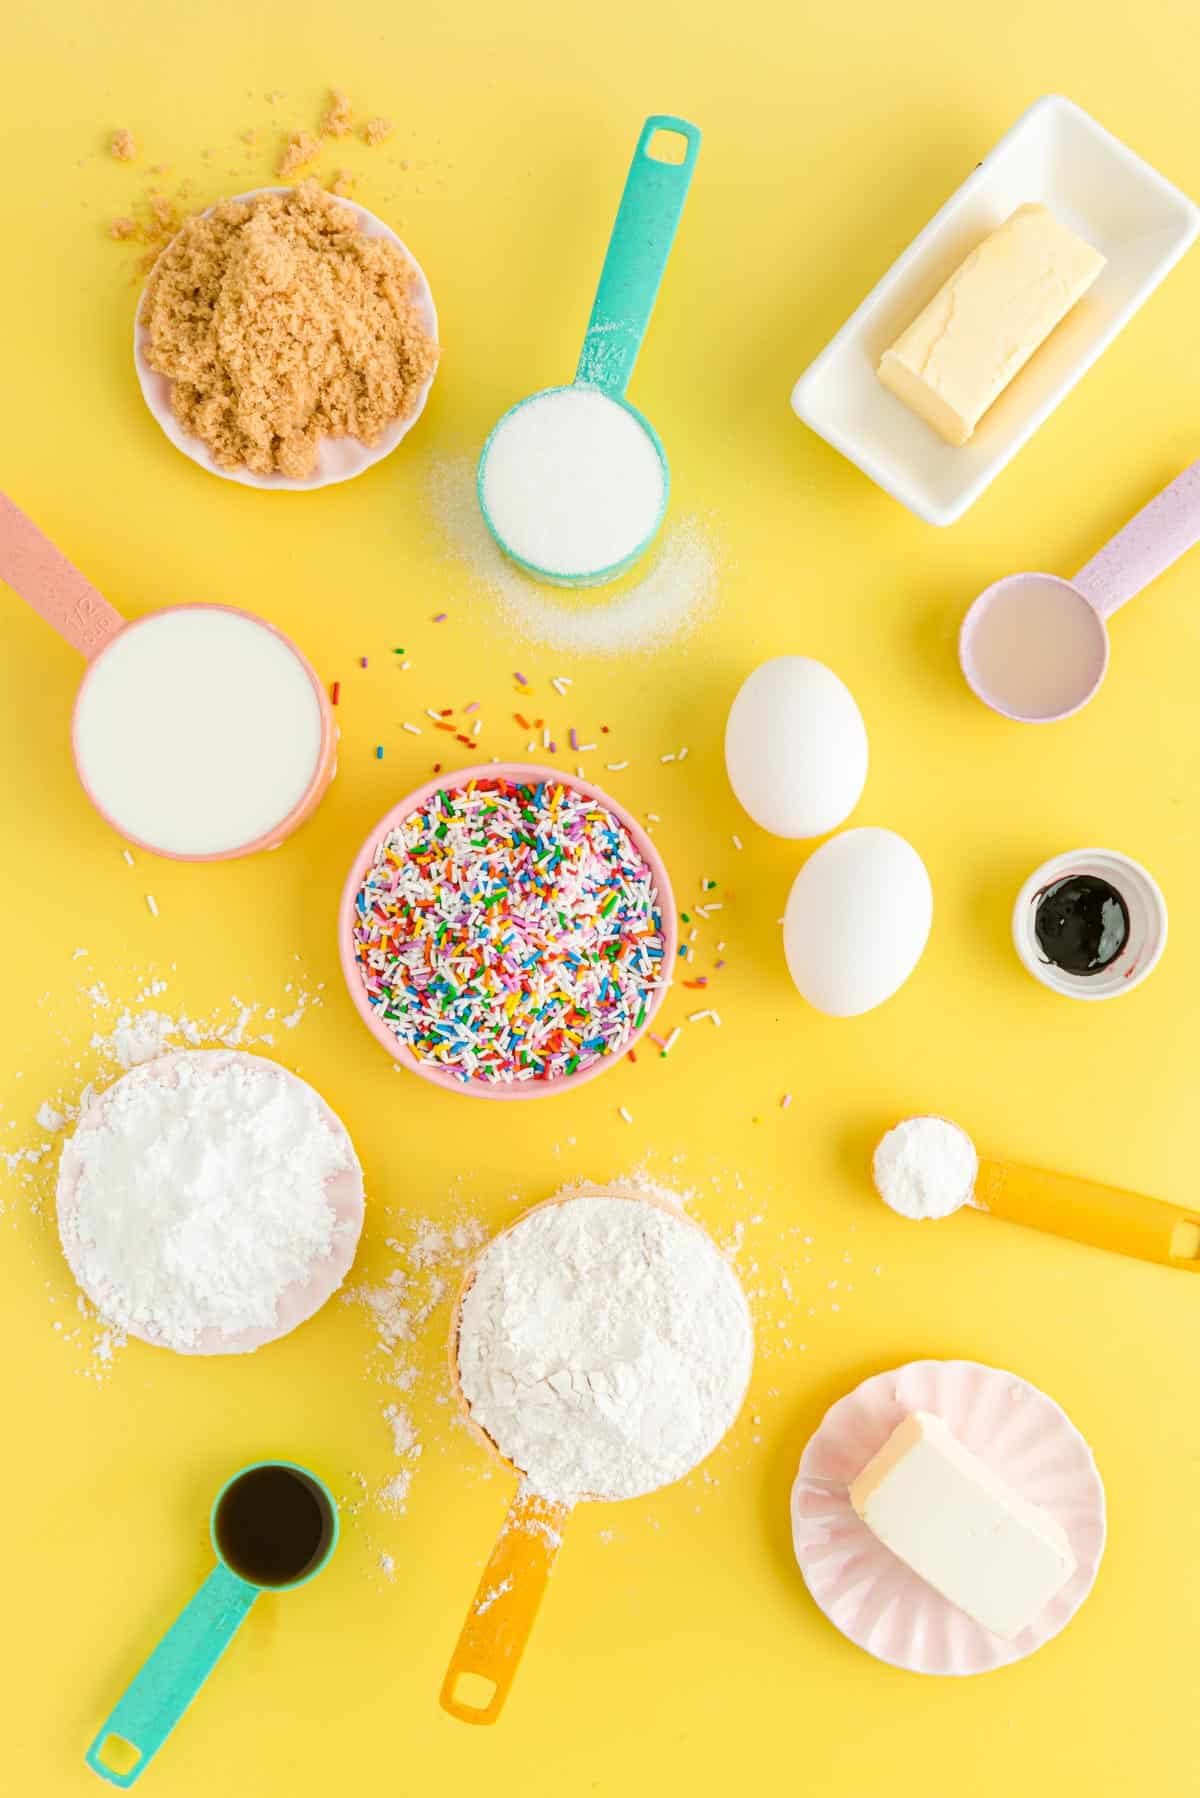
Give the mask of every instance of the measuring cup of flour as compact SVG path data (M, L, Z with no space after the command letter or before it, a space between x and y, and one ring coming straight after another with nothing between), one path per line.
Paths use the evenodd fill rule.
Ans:
M1111 651L1106 620L1200 540L1200 460L1189 467L1151 501L1070 580L1039 572L1007 576L984 591L968 611L960 632L960 665L974 693L995 712L1014 721L1036 723L1060 721L1080 710L1096 693L1107 671Z
M87 1104L62 1152L57 1180L57 1218L62 1249L79 1286L106 1321L152 1345L191 1355L249 1353L283 1337L313 1316L341 1286L355 1258L365 1211L362 1168L346 1128L310 1085L266 1057L233 1050L199 1050L166 1054L130 1070Z
M90 1768L112 1784L127 1790L136 1782L187 1710L260 1596L268 1592L294 1591L324 1570L336 1547L339 1533L338 1509L331 1492L315 1474L289 1461L253 1463L231 1478L217 1495L210 1517L210 1534L218 1564L145 1663L96 1736L85 1758Z
M694 171L702 134L694 125L670 115L654 115L642 127L612 234L573 384L539 391L509 410L492 430L479 460L477 488L483 516L501 550L537 579L564 586L588 586L617 578L646 551L662 523L670 491L666 450L650 422L624 397L654 306ZM676 160L663 160L658 151L669 143L682 148Z
M935 1115L905 1118L882 1137L874 1152L873 1177L880 1196L897 1215L914 1220L940 1219L966 1207L1078 1242L1186 1271L1200 1272L1200 1214L1150 1197L1080 1178L995 1160L981 1160L970 1137L957 1124Z
M322 438L314 471L304 479L277 473L261 474L244 467L226 468L214 461L206 444L182 427L172 405L172 380L151 367L147 358L148 333L143 320L143 305L139 302L134 325L134 365L139 385L148 409L170 442L191 460L211 474L242 485L271 490L312 490L353 479L389 455L421 418L437 370L420 386L408 411L387 426L373 445L351 436ZM410 264L410 294L424 330L436 345L438 338L438 320L432 293L424 272L402 240L382 220L359 203L339 198L338 207L353 215L364 238L388 238ZM290 193L288 186L264 187L234 196L235 201L250 203L270 193Z
M72 743L77 773L88 797L107 822L127 840L153 853L185 861L221 861L277 847L311 816L336 772L336 733L327 696L310 664L289 637L251 612L215 603L168 607L127 622L10 499L0 493L0 577L89 662L73 708Z
M539 1204L495 1237L468 1272L456 1304L449 1346L453 1387L470 1429L522 1481L479 1584L443 1684L440 1703L455 1718L480 1725L496 1722L508 1695L575 1503L639 1497L684 1477L717 1447L742 1407L752 1367L753 1339L748 1306L737 1277L707 1232L674 1205L649 1194L616 1195L601 1192Z

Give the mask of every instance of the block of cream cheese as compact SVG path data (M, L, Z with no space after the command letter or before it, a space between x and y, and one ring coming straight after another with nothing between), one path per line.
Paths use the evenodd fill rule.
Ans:
M1044 204L1025 204L972 251L913 322L881 357L879 379L950 444L966 444L984 413L1095 280L1106 263L1103 255L1064 226Z
M1019 1496L956 1438L938 1416L917 1411L904 1420L849 1487L851 1506L875 1536L893 1553L950 1602L998 1637L1010 1640L1026 1628L1076 1571L1076 1560L1065 1531L1047 1512Z

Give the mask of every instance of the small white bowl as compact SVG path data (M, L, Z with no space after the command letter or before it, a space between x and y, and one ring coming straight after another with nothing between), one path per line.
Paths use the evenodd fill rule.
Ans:
M1200 208L1071 101L1053 94L1040 99L1020 118L928 224L796 383L791 405L802 420L907 508L934 525L956 522L1052 412L1188 249L1200 230ZM883 353L972 249L1024 202L1040 202L1105 255L1108 263L1088 292L985 415L969 444L949 446L880 383L875 370Z
M1156 881L1142 865L1120 853L1091 847L1058 855L1039 867L1022 886L1013 912L1013 939L1019 958L1031 974L1052 991L1076 999L1092 1001L1112 998L1128 992L1145 980L1161 958L1167 939L1168 921L1166 903ZM1089 975L1071 975L1046 959L1034 931L1038 899L1047 888L1070 875L1095 874L1120 892L1128 908L1130 923L1129 936L1119 956L1103 971Z
M319 446L317 464L312 474L300 480L277 472L263 476L244 467L226 468L217 465L204 441L184 430L176 418L171 403L172 380L149 367L144 351L147 334L140 322L144 291L136 309L134 327L134 363L143 398L160 427L177 449L210 474L247 486L272 490L309 491L355 478L391 453L414 426L424 410L437 368L423 385L410 412L387 426L376 445L370 446L353 437L323 438ZM400 250L412 268L412 293L426 332L438 343L438 319L429 283L418 262L397 234L373 213L358 203L338 197L338 203L358 215L364 237L388 237ZM262 188L234 196L237 200L250 201L269 193L291 192L288 186Z

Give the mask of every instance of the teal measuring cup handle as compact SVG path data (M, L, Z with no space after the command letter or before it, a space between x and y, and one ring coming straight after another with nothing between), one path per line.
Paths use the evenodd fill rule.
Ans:
M576 383L600 389L617 400L624 397L654 306L691 182L702 136L697 127L669 114L648 117L641 131L611 236L577 370ZM659 131L677 134L687 141L683 162L670 164L648 154L651 141Z
M92 1743L85 1759L92 1770L114 1785L126 1789L134 1784L186 1711L259 1596L259 1590L219 1563L146 1661ZM136 1763L124 1773L114 1771L100 1759L106 1743L115 1736L139 1754Z

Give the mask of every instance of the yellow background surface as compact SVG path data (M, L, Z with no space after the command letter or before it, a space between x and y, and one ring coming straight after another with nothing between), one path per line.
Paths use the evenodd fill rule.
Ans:
M641 1164L696 1189L696 1211L724 1240L743 1222L742 1273L756 1297L761 1352L750 1407L706 1475L645 1502L579 1514L502 1726L473 1732L439 1712L439 1680L508 1493L436 1397L445 1307L420 1341L422 1459L403 1518L361 1507L329 1572L301 1594L265 1602L148 1778L161 1798L208 1795L665 1793L1188 1794L1197 1790L1197 1284L971 1215L920 1229L885 1215L866 1178L870 1143L895 1114L934 1109L963 1121L986 1150L1188 1202L1194 1176L1200 749L1195 720L1199 560L1184 561L1116 625L1112 676L1087 714L1050 732L1007 727L970 699L955 669L955 630L970 596L999 574L1033 565L1067 573L1198 450L1200 257L1189 257L963 522L943 534L910 517L790 416L790 384L896 255L1023 108L1044 91L1066 92L1185 189L1200 194L1195 90L1200 17L1191 1L821 6L615 0L596 10L532 0L425 8L68 1L10 9L4 35L1 481L120 608L221 598L265 611L343 688L341 774L315 821L272 858L204 869L123 857L74 784L66 732L79 663L12 595L0 595L0 1144L33 1142L37 1102L93 1071L83 978L132 1000L146 968L168 980L167 1010L281 1002L288 981L326 982L322 1005L276 1047L346 1118L368 1171L369 1216L358 1277L381 1278L395 1264L385 1239L463 1205L493 1226L573 1175L602 1180ZM432 741L399 730L420 708L484 700L486 754L519 752L510 668L560 727L610 725L615 792L657 827L682 903L717 878L727 965L708 989L724 1027L688 1026L667 1062L644 1054L579 1094L535 1107L470 1106L397 1073L360 1025L339 982L332 920L348 859L375 818L429 771ZM281 1452L313 1464L351 1502L394 1472L368 1318L337 1302L291 1340L249 1360L187 1361L131 1343L97 1382L47 1205L0 1163L4 1792L50 1798L97 1790L81 1759L95 1726L205 1570L208 1499L244 1460ZM161 160L204 201L264 180L283 128L313 125L330 80L399 124L388 147L327 152L421 257L441 308L445 358L425 420L394 458L357 483L306 497L261 495L212 479L171 450L141 405L129 362L135 255L105 236ZM1110 1546L1095 1593L1070 1630L1024 1666L959 1684L891 1672L842 1640L809 1602L791 1552L786 1499L800 1449L828 1405L869 1373L922 1355L971 1357L1021 1372L1059 1399L1093 1444L1110 1499ZM694 636L650 654L587 660L512 639L432 524L425 483L438 458L471 451L513 398L571 373L636 129L656 109L695 118L706 144L634 393L669 445L676 510L704 514L721 571L717 607ZM825 659L852 685L870 727L872 771L854 822L891 825L919 846L935 882L936 926L919 973L885 1009L848 1023L808 1012L786 979L776 921L807 847L770 840L741 817L723 778L724 711L750 666L787 650ZM1013 957L1007 917L1021 879L1051 852L1097 842L1145 859L1168 894L1172 938L1161 970L1121 1006L1070 1005L1035 985ZM145 146L131 169L104 153L119 124ZM696 943L701 971L715 958L715 919ZM548 689L553 674L575 678L569 708ZM678 992L663 1013L669 1027L696 1004Z

